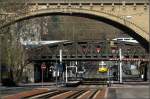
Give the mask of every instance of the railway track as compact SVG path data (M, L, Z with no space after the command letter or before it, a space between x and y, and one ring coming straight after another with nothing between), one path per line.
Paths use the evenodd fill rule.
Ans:
M45 93L31 96L27 97L24 97L24 99L47 99L54 96L58 94L61 94L67 92L69 90L51 90Z
M83 88L85 89L77 88L79 89L73 88L69 88L71 89L63 89L51 90L45 93L40 94L28 97L23 98L26 99L104 99L100 96L105 96L101 94L103 94L102 92L104 91L101 89L93 89Z
M83 81L82 80L81 85L107 85L107 81Z

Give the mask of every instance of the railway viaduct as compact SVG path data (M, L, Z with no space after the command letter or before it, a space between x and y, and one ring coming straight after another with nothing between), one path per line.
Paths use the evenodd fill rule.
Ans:
M36 17L50 15L64 15L75 16L84 17L97 20L102 21L118 28L124 31L131 36L140 42L141 45L148 50L149 42L149 4L148 0L22 0L16 1L18 0L12 1L14 0L8 1L6 0L0 3L1 6L0 11L0 23L1 23L0 27L1 33L3 33L3 29L12 24L16 23L20 21L25 20ZM10 5L15 5L16 9L15 10L10 8L10 10L6 10L8 9ZM22 7L17 9L17 6L21 6Z

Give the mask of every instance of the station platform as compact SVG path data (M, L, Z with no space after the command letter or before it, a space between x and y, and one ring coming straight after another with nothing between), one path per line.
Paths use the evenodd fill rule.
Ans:
M66 85L64 86L69 87L78 87L76 86L80 85L81 82L79 81L70 81L64 84Z
M123 84L112 84L111 87L106 88L108 89L106 93L107 97L106 95L107 99L150 99L150 94L149 85L140 85L134 86L136 85L131 85L125 84L127 85Z
M21 83L18 85L23 87L36 86L43 86L41 85L46 86L52 86L56 85L55 82L46 82L40 83L42 82L38 83Z

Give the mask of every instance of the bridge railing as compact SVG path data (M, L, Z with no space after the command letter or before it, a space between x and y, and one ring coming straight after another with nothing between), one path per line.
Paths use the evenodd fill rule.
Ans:
M19 0L17 1L15 0L4 0L4 2L9 2L13 3L15 1L17 3L123 3L121 2L130 3L146 3L144 2L148 3L150 1L146 0L21 0L23 1Z

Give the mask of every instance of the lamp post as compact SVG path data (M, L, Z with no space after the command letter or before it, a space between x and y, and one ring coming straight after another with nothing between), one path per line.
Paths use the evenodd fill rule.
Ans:
M58 75L59 75L60 71L59 71L60 66L62 66L62 49L59 50L59 62L60 62L60 64L57 64L56 62L55 67L56 67L56 87L58 86ZM59 67L58 66L59 65ZM63 78L64 78L64 77ZM64 79L63 79L64 80Z
M60 58L59 56L60 60L59 58L60 64L58 65L62 66L62 49L59 50L59 54ZM63 77L63 81L64 79L64 74L63 76L62 72L61 70L61 75L59 75ZM57 73L58 71L60 69L57 69ZM58 68L62 68L64 67L60 67Z
M120 47L119 50L119 72L120 76L119 74L119 80L121 84L122 82L122 51Z

